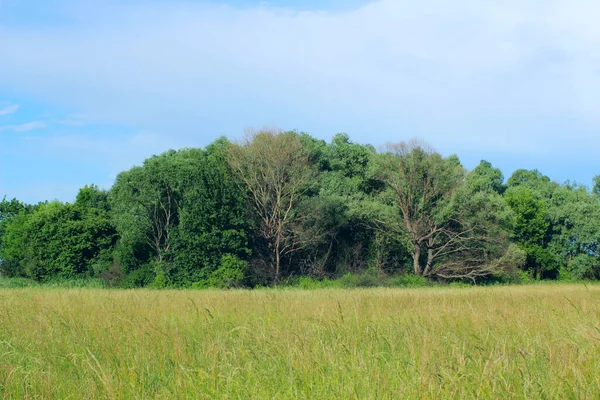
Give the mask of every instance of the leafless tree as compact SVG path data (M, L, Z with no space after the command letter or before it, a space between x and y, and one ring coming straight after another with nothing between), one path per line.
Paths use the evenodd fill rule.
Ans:
M482 249L499 238L494 237L491 233L497 226L493 220L469 218L469 212L474 210L466 206L469 199L460 196L464 183L465 171L455 157L445 158L420 142L412 141L407 143L389 144L379 158L379 167L381 179L391 188L399 219L387 225L400 228L407 235L411 245L414 273L423 276L436 276L444 278L459 278L474 279L480 276L486 276L498 267L487 259Z
M283 258L298 250L303 244L294 233L294 226L299 218L294 213L294 208L303 194L308 189L308 185L315 173L308 153L295 133L272 129L249 133L243 142L230 145L228 161L244 188L248 191L252 207L260 223L259 234L268 244L271 274L275 281L280 280Z

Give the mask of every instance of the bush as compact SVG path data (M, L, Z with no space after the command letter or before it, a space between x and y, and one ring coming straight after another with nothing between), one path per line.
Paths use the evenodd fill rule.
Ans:
M77 288L93 288L95 289L106 288L106 283L101 279L90 279L83 278L79 279L75 278L76 279L52 279L47 281L42 284L43 287L54 288L64 288L68 289Z
M301 276L286 282L286 286L290 286L308 290L317 289L337 287L340 287L339 281L334 280L326 278L322 279L316 279L312 277L306 276Z
M464 282L455 281L453 282L448 283L447 287L455 289L464 288L472 288L473 286L473 284Z
M165 275L162 271L159 271L156 275L153 281L151 286L156 289L161 289L166 288L169 284L168 280Z
M155 280L156 274L152 266L148 264L132 271L126 275L122 282L122 288L130 288L143 287L148 285Z
M385 286L380 278L372 274L355 274L347 273L339 279L340 285L345 288L363 288L370 287Z
M25 278L0 278L0 289L5 289L22 288L27 287L38 286L38 283L32 280Z
M224 254L221 259L221 264L218 269L211 273L208 279L193 283L192 288L200 289L205 288L233 288L242 286L248 269L248 262L240 259L236 256L231 254Z
M428 282L424 277L416 275L410 274L405 274L403 275L394 276L389 279L390 286L397 287L423 287L427 286Z
M356 274L348 273L337 279L331 279L325 278L321 280L306 276L302 276L294 278L284 283L285 286L297 287L301 289L308 289L306 290L325 288L358 288L381 287L423 287L428 285L429 281L422 277L408 274L388 277L384 276L379 277L376 273L370 272L366 272L361 274Z

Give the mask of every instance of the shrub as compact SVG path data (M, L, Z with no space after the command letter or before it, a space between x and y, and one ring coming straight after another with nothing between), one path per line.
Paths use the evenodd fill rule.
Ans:
M390 286L397 287L423 287L427 286L428 281L424 277L416 275L410 274L403 274L405 275L400 275L392 277L389 280Z
M248 262L240 259L236 256L231 254L226 254L221 257L221 264L217 270L213 271L207 279L193 283L191 288L197 288L197 289L214 287L215 288L231 288L244 286L243 284L248 268Z
M122 282L122 288L130 288L143 287L148 285L155 280L156 274L154 270L151 265L148 264L132 271L126 275Z
M7 289L20 288L36 286L39 285L34 281L29 279L23 278L0 278L0 289Z
M102 279L84 278L62 279L57 278L49 280L43 283L42 286L50 288L72 289L75 288L92 288L97 289L102 288L106 288L106 283Z
M340 285L339 281L334 280L326 278L322 279L316 279L312 277L306 276L302 276L295 278L288 282L288 286L296 287L307 290L316 289L339 287Z
M341 286L347 288L362 288L371 287L384 286L382 280L376 276L372 274L355 274L347 273L339 279Z

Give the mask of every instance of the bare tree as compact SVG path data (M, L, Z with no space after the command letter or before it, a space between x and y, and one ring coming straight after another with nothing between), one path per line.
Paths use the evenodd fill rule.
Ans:
M293 132L284 133L271 129L249 134L243 142L231 145L228 160L233 171L237 173L238 179L248 192L252 207L260 223L259 234L268 244L270 262L268 263L272 277L276 281L280 280L283 259L303 246L293 229L298 218L294 213L294 209L302 195L308 189L308 185L314 174L314 167L310 161L310 157L297 135Z
M152 249L156 255L158 263L164 263L164 254L170 250L172 232L178 222L179 208L179 204L173 190L169 184L164 185L162 193L152 202L145 203L138 199L136 201L146 213L146 217L151 228L146 231L146 242Z
M497 225L493 219L484 219L470 218L469 212L474 210L464 205L469 203L463 192L465 171L456 157L445 158L420 142L412 141L408 143L389 144L379 158L380 178L391 188L399 219L386 225L399 227L406 233L410 242L414 273L423 276L436 276L444 278L474 278L488 275L495 269L494 264L489 262L485 247L496 239L490 234Z

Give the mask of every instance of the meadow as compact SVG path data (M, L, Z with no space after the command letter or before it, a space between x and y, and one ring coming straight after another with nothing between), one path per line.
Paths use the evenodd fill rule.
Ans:
M312 398L367 399L404 398L450 399L487 398L599 398L600 386L600 286L576 284L495 287L392 289L276 289L219 291L74 289L44 288L0 289L0 398L110 398L229 398Z

